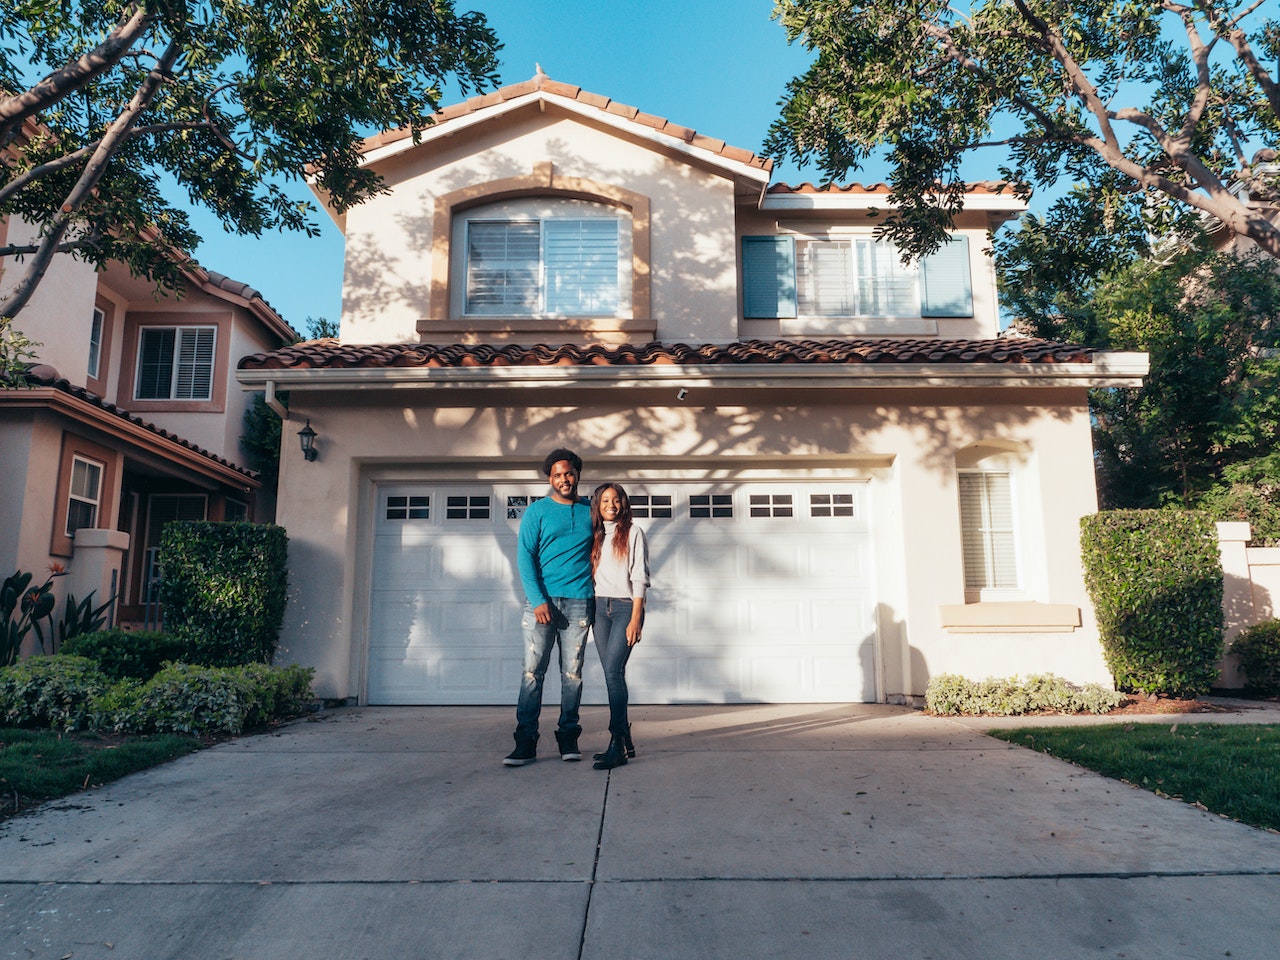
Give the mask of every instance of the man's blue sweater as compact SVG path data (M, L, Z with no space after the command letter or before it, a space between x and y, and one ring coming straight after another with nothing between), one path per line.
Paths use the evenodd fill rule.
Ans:
M536 501L527 508L521 520L518 542L518 566L525 594L529 604L535 608L547 602L550 597L589 599L594 596L593 576L590 561L592 538L589 506L585 503L561 504L548 496Z

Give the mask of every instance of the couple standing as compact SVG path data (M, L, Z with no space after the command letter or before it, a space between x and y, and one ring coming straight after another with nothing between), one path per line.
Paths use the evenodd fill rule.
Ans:
M631 742L625 669L632 647L640 641L646 588L649 582L647 544L641 529L632 523L630 502L624 489L615 482L596 487L590 506L579 501L577 490L583 462L576 453L562 448L551 451L541 467L550 484L550 495L531 503L521 519L518 543L518 567L526 599L523 616L524 668L516 712L515 748L502 763L516 767L535 761L544 677L555 645L560 644L561 708L556 738L562 760L581 760L579 711L587 630L592 628L605 675L610 712L610 742L605 752L595 755L594 769L612 769L636 755Z

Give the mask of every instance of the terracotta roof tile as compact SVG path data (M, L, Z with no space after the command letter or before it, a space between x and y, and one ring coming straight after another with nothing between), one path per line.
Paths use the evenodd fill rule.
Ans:
M119 418L188 449L210 460L256 481L259 475L255 472L236 464L152 423L138 417L80 386L74 385L64 378L58 376L56 371L46 365L38 365L26 373L26 379L31 386L52 388L72 396Z
M724 141L698 135L694 130L673 123L666 118L641 112L635 107L620 103L570 84L553 80L539 70L533 78L470 98L462 102L441 107L433 117L433 123L437 126L500 104L539 92L574 100L583 105L637 122L677 139L710 151L723 157L768 171L772 170L773 160L755 155L752 151L727 146ZM365 153L409 138L412 131L404 129L384 131L364 139L362 148Z
M347 344L331 339L303 342L276 351L248 356L239 361L241 369L260 370L414 367L443 368L515 366L586 366L790 364L1019 364L1090 363L1095 349L1030 338L1004 338L980 340L910 339L883 338L827 340L750 340L727 344L668 344L656 342L640 345L605 346L547 345L524 346L510 345Z
M829 184L818 186L806 181L796 185L781 183L770 184L766 192L770 194L891 194L893 188L882 182L868 185L860 184L847 184L843 185ZM994 194L1005 192L1012 192L1012 184L999 181L978 181L965 184L966 192Z

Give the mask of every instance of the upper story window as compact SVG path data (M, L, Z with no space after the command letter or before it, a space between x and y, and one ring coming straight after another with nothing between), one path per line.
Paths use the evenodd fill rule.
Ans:
M841 236L811 237L787 235L779 236L750 236L742 238L743 301L745 318L845 317L973 317L973 306L967 237L957 236L936 253L916 263L904 265L895 245L866 236Z
M469 220L467 224L466 263L466 313L470 315L527 316L546 314L568 316L612 316L618 312L620 300L619 255L619 226L617 218L546 218L526 220Z
M135 400L210 400L213 394L213 374L217 327L193 327L145 327L140 330Z
M87 374L90 379L98 379L100 375L101 359L105 322L105 312L100 308L94 307L92 317L89 344L88 364Z

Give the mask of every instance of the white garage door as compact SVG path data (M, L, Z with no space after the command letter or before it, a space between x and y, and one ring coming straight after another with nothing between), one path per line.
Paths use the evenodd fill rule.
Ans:
M650 543L652 584L647 607L645 639L629 661L628 680L633 703L858 702L875 701L875 597L865 482L624 482ZM524 506L548 490L545 484L416 483L379 486L376 509L368 655L368 700L376 704L514 704L522 666L520 619L523 600L516 568L516 534ZM584 702L606 703L604 682L594 644L587 649ZM554 661L546 688L548 702L559 702L558 669Z

